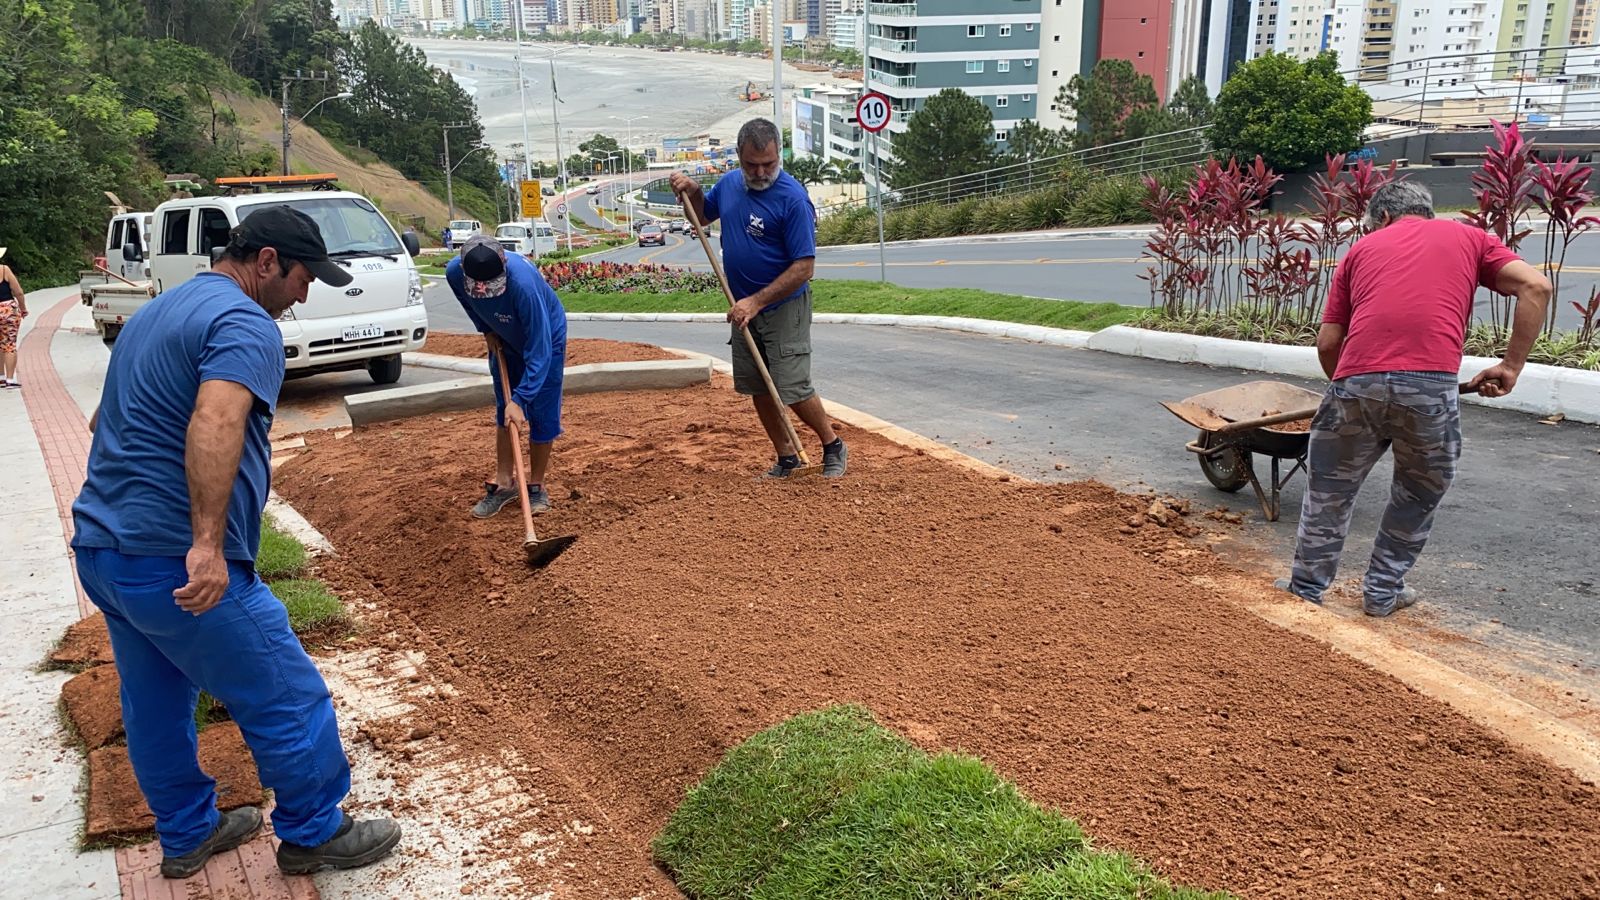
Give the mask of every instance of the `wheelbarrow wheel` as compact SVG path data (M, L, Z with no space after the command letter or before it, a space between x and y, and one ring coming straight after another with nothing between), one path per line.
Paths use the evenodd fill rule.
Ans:
M1212 454L1203 454L1199 456L1199 463L1203 473L1211 484L1219 490L1230 493L1237 492L1249 483L1249 472L1252 465L1251 454L1236 447L1229 447ZM1207 438L1208 434L1202 433L1202 442Z

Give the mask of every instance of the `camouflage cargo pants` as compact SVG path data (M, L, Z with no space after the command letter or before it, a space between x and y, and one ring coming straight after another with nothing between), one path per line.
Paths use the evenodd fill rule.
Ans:
M1308 458L1308 485L1301 513L1290 591L1316 603L1335 578L1359 489L1372 468L1388 449L1393 451L1394 473L1389 502L1382 519L1363 587L1365 610L1381 615L1393 610L1405 579L1427 543L1436 509L1454 478L1461 448L1458 390L1455 373L1391 372L1352 376L1332 383L1313 421Z

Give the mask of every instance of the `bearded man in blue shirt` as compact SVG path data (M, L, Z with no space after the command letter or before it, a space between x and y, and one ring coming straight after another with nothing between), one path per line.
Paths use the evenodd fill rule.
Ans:
M815 268L815 210L803 185L782 170L780 133L771 121L758 118L746 123L738 133L737 146L740 168L721 177L708 193L696 181L680 172L673 172L670 185L679 198L688 200L703 226L720 219L724 270L737 300L726 315L734 330L730 343L735 390L750 397L778 458L764 477L787 478L801 462L782 425L783 405L789 407L815 432L823 445L823 477L843 477L849 452L835 432L811 381L811 350L812 298L809 284ZM738 329L749 329L780 397L770 397Z
M254 565L270 480L269 430L286 368L278 316L305 298L313 279L342 288L352 276L328 256L319 228L305 213L279 205L259 207L237 226L213 268L161 294L133 315L118 337L91 429L94 433L84 485L73 507L75 564L85 593L105 614L121 685L122 713L131 765L157 824L164 877L186 878L200 872L210 857L247 841L263 824L260 811L250 806L219 814L214 782L198 765L194 712L201 689L220 701L240 728L265 786L274 790L278 866L290 875L365 865L386 856L400 840L400 826L388 818L354 821L340 806L351 785L328 687L290 628L285 607L257 576Z

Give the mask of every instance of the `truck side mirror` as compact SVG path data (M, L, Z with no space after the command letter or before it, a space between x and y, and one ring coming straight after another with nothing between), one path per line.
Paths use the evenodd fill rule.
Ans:
M415 232L408 231L401 235L402 243L408 253L411 257L415 257L419 255L421 250L418 237Z
M122 248L122 257L125 262L137 263L143 261L143 255L140 246L137 242L125 242Z

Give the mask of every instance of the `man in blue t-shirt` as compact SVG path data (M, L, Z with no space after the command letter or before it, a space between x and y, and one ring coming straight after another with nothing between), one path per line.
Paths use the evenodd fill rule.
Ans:
M562 304L533 263L518 255L508 255L494 238L478 235L465 241L460 256L446 265L446 281L479 332L485 336L496 403L497 461L495 481L485 483L485 494L471 510L476 518L490 518L517 497L513 475L514 461L508 419L517 425L529 442L529 501L533 513L550 510L551 498L544 485L554 440L561 434L560 420L567 331L566 315ZM507 403L507 386L501 382L497 357L504 355L512 403Z
M214 267L159 295L131 318L119 336L90 428L94 433L85 483L73 507L75 563L84 591L107 618L120 685L129 760L155 819L167 878L187 878L199 872L210 857L247 841L262 825L260 810L248 807L218 814L214 781L199 768L194 713L200 690L220 700L238 726L256 762L262 784L274 791L278 865L288 874L364 865L388 855L401 837L393 819L353 820L340 807L351 781L326 683L288 625L286 609L255 574L260 522L270 483L268 434L286 367L278 316L305 297L315 278L342 288L352 277L329 257L317 226L308 216L285 205L256 211L237 227Z
M783 408L769 395L738 329L749 329L781 399L816 433L823 445L823 476L838 477L845 475L848 452L843 441L836 436L822 402L810 383L812 302L809 284L815 265L815 212L805 188L781 169L781 137L771 121L758 118L744 124L737 136L740 169L726 174L706 193L697 181L679 172L672 173L671 186L680 199L687 199L703 225L722 220L721 241L724 268L736 301L726 316L735 329L730 342L735 389L751 398L778 457L766 477L785 478L799 465L798 448L791 446L782 422Z

